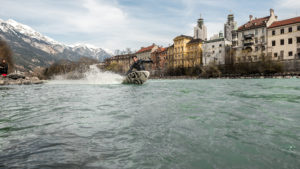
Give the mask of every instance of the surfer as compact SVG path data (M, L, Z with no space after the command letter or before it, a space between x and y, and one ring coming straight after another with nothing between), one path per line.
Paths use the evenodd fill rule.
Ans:
M146 63L153 63L153 61L151 59L147 60L138 59L136 55L135 55L133 56L132 57L132 58L134 62L132 65L131 64L129 71L125 74L127 75L132 72L133 69L136 69L138 71L146 70L145 69L143 64Z
M3 58L2 63L0 63L0 75L5 76L3 77L7 76L8 70L8 63L7 65L5 58L4 60Z

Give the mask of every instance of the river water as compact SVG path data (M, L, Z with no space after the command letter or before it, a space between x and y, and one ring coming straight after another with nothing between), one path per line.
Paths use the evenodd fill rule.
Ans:
M27 86L8 86L0 87L0 168L76 168L133 169L146 168L177 169L244 168L262 168L295 169L300 167L300 79L207 80L150 80L145 84L140 86L132 85L122 85L117 75L110 83L96 83L95 78L79 81L54 80L43 85Z

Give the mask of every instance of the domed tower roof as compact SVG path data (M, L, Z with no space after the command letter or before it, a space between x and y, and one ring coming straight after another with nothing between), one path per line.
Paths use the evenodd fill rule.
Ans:
M198 25L201 29L204 23L204 20L200 14L200 18L198 20Z

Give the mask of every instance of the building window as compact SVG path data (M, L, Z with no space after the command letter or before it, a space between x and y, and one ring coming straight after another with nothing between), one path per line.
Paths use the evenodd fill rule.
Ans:
M258 29L255 29L255 35L258 35Z
M211 52L214 54L215 54L215 51Z
M262 29L262 33L265 33L265 29L263 27Z
M265 46L262 46L262 50L265 51Z
M297 28L298 31L300 31L300 24Z
M292 27L289 27L289 32L292 32Z
M281 34L284 34L284 29L281 29Z
M280 42L281 45L284 45L284 39L281 39Z
M278 57L278 53L274 53L274 57Z
M221 49L220 51L219 49L219 53L222 53Z
M293 39L291 38L288 39L288 44L292 44L293 43Z
M255 51L257 52L258 51L258 47L255 47Z
M289 56L293 56L293 52L291 50L288 54Z
M222 44L220 44L219 47L222 47Z
M276 46L276 41L274 41L276 40L272 41L272 46Z
M275 34L276 36L276 31L274 29L272 32L273 37Z
M300 43L300 37L297 37L297 43Z
M263 44L265 41L265 36L263 36L261 38Z
M255 43L258 43L258 38L255 38Z
M214 46L213 44L212 48L216 47Z

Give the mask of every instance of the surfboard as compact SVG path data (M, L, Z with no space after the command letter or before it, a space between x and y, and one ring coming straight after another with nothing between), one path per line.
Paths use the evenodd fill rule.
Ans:
M127 75L123 81L123 84L141 84L145 83L148 79L150 75L151 74L147 71L136 71L134 72L133 72Z

